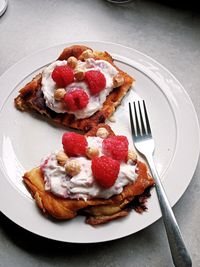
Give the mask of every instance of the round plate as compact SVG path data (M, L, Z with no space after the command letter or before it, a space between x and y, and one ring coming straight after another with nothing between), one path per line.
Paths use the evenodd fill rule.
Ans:
M6 10L8 5L8 0L0 0L0 16L2 16Z
M148 211L141 215L133 211L126 217L95 228L84 223L84 217L79 216L69 221L61 222L48 219L41 214L22 182L22 176L24 172L38 165L44 156L61 147L61 137L64 131L49 124L40 117L19 111L14 107L13 100L18 95L18 90L34 77L43 67L56 59L65 46L73 45L68 43L49 48L41 51L22 60L7 71L0 79L0 123L1 127L0 138L0 194L1 198L0 205L1 211L9 218L22 227L34 233L51 239L68 242L85 243L107 241L123 237L135 233L151 224L162 217L154 188L151 197L148 201ZM155 156L155 163L172 207L180 199L190 182L196 167L199 154L199 146L200 142L198 120L192 103L182 86L171 73L153 59L133 49L110 43L96 42L77 42L80 44L84 44L96 50L107 51L112 54L118 66L136 79L136 84L125 97L115 114L116 123L109 123L116 133L126 135L132 145L131 133L128 112L128 103L140 97L145 100L149 114L152 130L156 145Z

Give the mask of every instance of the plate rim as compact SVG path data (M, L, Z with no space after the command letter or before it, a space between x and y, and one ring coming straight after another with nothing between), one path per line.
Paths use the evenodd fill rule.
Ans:
M32 54L31 54L24 58L14 64L8 69L0 76L0 83L7 74L8 76L10 72L18 66L20 66L24 61L28 61L36 55L48 50L55 49L62 46L68 46L74 44L87 44L92 47L91 43L92 44L101 44L120 47L124 49L128 49L133 51L139 55L141 55L146 58L147 58L152 62L153 62L166 72L180 85L183 92L190 104L190 108L192 108L193 115L194 115L193 119L195 120L195 124L197 128L198 132L198 152L196 156L195 164L195 168L194 168L189 182L187 186L184 190L182 194L178 198L172 206L176 204L178 200L182 197L183 193L185 192L191 181L197 166L199 155L200 140L199 127L198 117L193 104L191 100L189 95L182 85L174 75L164 66L149 56L133 48L124 46L124 45L112 43L113 42L95 41L76 41L72 42L68 42L51 46L46 48L44 48ZM51 239L64 242L73 243L92 243L103 242L118 239L129 235L141 230L150 225L159 219L162 216L160 216L155 220L143 228L140 229L132 233L120 236L110 239L105 239L98 241L94 241L94 240L90 242L82 241L78 242L76 241L62 240L54 238L49 237L41 234L42 233L37 233L30 230L13 220L2 211L3 214L17 224L29 231L40 236ZM0 112L8 96L7 96L1 101L3 105L0 105ZM9 95L13 92L13 88L10 92L9 90ZM19 82L22 82L21 78Z

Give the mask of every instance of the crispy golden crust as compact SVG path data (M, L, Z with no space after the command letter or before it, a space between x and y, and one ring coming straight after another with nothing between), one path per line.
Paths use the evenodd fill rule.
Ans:
M102 59L107 61L117 68L121 75L123 76L125 81L123 85L119 87L114 89L109 95L104 103L102 108L90 117L89 118L76 120L74 115L66 113L62 114L57 113L53 111L46 106L42 91L41 90L41 85L42 75L38 74L31 82L27 84L19 91L19 95L15 99L15 105L19 110L24 111L36 111L39 113L48 117L56 123L64 126L86 131L99 124L104 122L108 118L112 115L116 108L120 103L122 99L130 88L134 80L131 76L121 70L114 64L111 56L106 52L99 52L95 51L95 59ZM69 56L74 56L79 59L81 59L81 53L89 48L82 45L75 45L70 47L65 48L61 54L58 58L58 60L67 60Z
M64 220L74 218L79 212L84 213L88 215L86 222L92 225L95 225L107 222L117 218L126 216L128 213L127 205L133 200L135 196L141 195L145 190L147 188L153 186L154 182L152 178L148 174L146 165L143 163L138 161L137 165L138 169L138 176L135 183L125 186L121 194L112 197L108 199L93 199L85 201L83 200L78 200L64 199L56 196L49 192L45 191L44 187L44 183L42 171L39 167L35 168L28 172L24 174L23 180L30 191L38 206L44 213L49 214L55 218ZM108 130L110 135L114 135L114 134L110 127L104 124L100 124L100 125L94 128L89 132L88 131L87 136L95 135L99 127L104 127Z

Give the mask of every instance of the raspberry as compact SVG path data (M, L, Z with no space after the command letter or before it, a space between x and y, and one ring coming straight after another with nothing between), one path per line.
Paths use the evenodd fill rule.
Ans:
M70 132L68 132L63 134L62 139L63 148L66 154L70 156L84 156L86 153L86 149L88 144L86 139L85 136L76 133Z
M105 77L100 71L96 70L90 70L85 73L85 79L89 87L91 94L96 94L103 90L104 89L106 85L106 81Z
M126 161L127 160L128 150L128 141L126 137L124 136L111 136L111 137L104 139L102 146L103 148L103 153L107 156L109 156L116 160L122 161Z
M55 67L55 68L52 73L52 79L54 80L58 87L66 87L66 86L74 81L74 76L73 71L69 66L65 65L63 66L59 66Z
M118 176L120 168L120 163L117 161L109 157L103 156L95 158L92 159L92 164L91 166L93 175L95 179L102 187L107 188L113 186Z
M63 99L67 107L70 111L74 111L82 109L87 106L87 105L89 101L89 97L87 93L81 88L76 87L73 91L71 91L66 93Z

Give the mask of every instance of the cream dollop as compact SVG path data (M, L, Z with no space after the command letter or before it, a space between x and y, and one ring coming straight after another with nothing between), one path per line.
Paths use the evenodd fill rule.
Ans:
M50 191L55 194L59 196L64 198L77 199L83 199L85 200L93 198L102 198L107 199L114 195L119 194L122 192L124 186L130 183L134 182L137 177L136 166L129 162L121 162L120 166L120 170L117 178L114 185L107 189L102 188L94 178L92 174L91 165L91 161L85 157L77 157L75 158L81 166L81 171L76 175L72 177L68 176L65 171L65 167L58 165L56 158L56 152L48 156L43 162L46 160L46 163L42 167L44 175L45 186L45 190ZM97 147L100 151L101 156L102 154L102 141L104 140L99 137L87 137L88 146Z
M117 69L108 62L103 60L95 60L91 58L83 62L78 59L77 68L78 69L85 71L93 70L97 70L101 71L104 75L106 79L106 85L105 89L100 92L101 93L95 95L91 95L87 84L83 81L76 81L68 85L65 89L66 91L71 90L76 87L81 87L89 96L89 101L88 105L84 108L80 110L76 111L68 111L65 105L60 101L55 100L54 96L54 92L57 88L55 83L52 78L51 75L53 71L56 66L62 66L67 64L67 61L63 60L64 61L56 61L51 64L43 70L42 77L42 85L41 89L43 93L45 100L46 105L55 112L60 113L66 113L66 112L74 114L77 119L81 119L89 117L101 108L106 99L107 95L113 90L113 77L118 73Z

